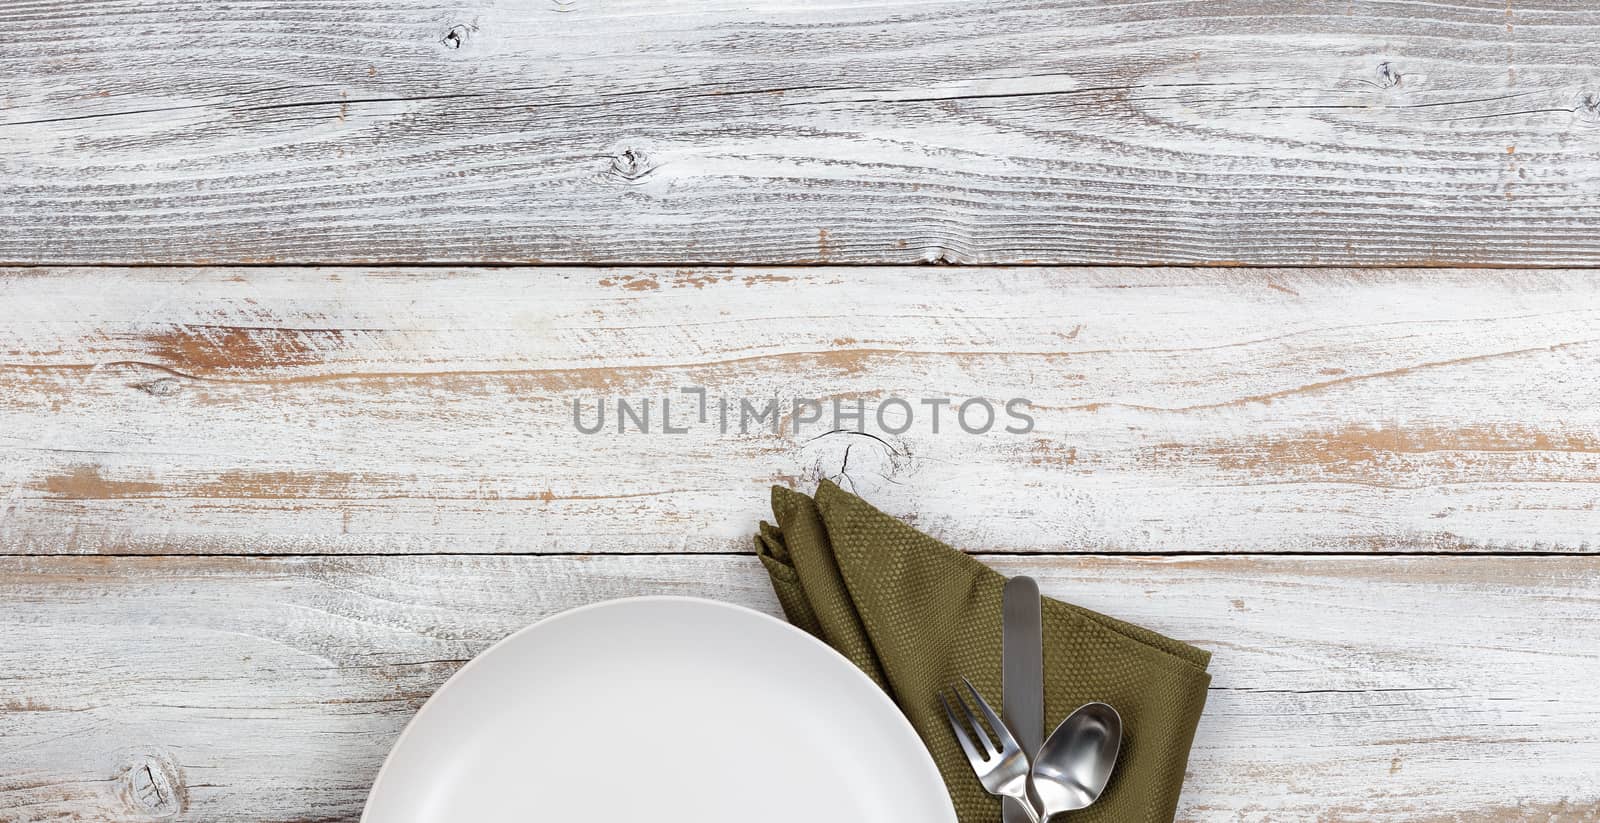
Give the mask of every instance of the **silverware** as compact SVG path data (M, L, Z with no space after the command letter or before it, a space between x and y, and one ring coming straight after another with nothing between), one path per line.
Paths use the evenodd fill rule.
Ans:
M1015 799L1025 810L1031 823L1040 823L1040 819L1028 797L1029 761L1014 736L967 679L963 677L962 681L999 742L992 740L955 684L949 688L964 712L967 724L963 725L942 692L939 697L954 733L985 790L994 795ZM982 742L981 749L974 738Z
M1002 719L1017 740L1024 755L1031 760L1038 754L1043 737L1044 724L1041 599L1037 584L1031 577L1017 576L1007 581L1003 591L1002 623L1003 631L1002 664ZM1026 804L1007 797L1002 801L1003 823L1031 823L1027 805L1037 805L1036 801Z
M1095 802L1106 786L1118 755L1122 730L1120 715L1108 704L1096 702L1084 705L1067 717L1049 736L1033 761L1031 779L1034 796L1040 801L1043 821L1055 814L1084 808Z

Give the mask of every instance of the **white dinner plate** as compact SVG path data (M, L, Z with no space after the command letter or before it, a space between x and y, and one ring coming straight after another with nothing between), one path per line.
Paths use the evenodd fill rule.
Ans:
M706 599L656 597L612 601L564 612L511 635L467 664L427 702L401 735L377 777L363 816L364 823L522 823L645 820L661 823L957 823L945 787L920 738L889 698L845 658L803 631L755 611Z

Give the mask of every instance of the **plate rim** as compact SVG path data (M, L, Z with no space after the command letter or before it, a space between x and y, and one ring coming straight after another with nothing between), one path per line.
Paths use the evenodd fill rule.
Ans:
M543 617L507 635L476 654L434 691L406 724L390 746L363 802L360 823L366 823L372 800L389 772L396 753L413 733L420 719L450 686L465 675L484 657L521 636L554 622L589 611L612 607L657 602L674 602L710 606L754 617L778 626L784 630L825 651L829 657L841 664L873 694L873 699L890 712L898 722L897 729L911 739L922 754L920 762L923 771L941 788L942 806L947 812L947 823L957 823L958 819L943 776L921 736L901 709L878 684L840 652L817 637L785 620L740 604L709 598L684 595L639 595L602 600L565 609Z

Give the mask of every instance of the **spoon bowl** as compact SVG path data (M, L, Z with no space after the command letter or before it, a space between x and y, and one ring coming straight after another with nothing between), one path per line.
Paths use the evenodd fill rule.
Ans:
M1094 702L1080 707L1067 717L1049 736L1034 759L1031 771L1032 790L1043 808L1042 820L1048 821L1052 814L1085 808L1097 800L1107 784L1119 752L1122 727L1120 716L1109 704Z

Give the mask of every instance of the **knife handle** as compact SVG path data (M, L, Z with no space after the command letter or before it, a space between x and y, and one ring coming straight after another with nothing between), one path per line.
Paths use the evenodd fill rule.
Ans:
M1042 641L1042 603L1036 581L1024 575L1008 579L1003 592L1002 615L1002 713L1004 721L1031 764L1043 741L1044 729ZM1002 800L1003 823L1038 823L1040 817L1030 804L1009 797Z

